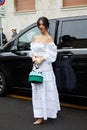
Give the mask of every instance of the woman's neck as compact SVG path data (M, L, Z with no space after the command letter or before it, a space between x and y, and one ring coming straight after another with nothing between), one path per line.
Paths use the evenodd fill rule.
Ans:
M44 36L48 35L48 32L41 32L41 35Z

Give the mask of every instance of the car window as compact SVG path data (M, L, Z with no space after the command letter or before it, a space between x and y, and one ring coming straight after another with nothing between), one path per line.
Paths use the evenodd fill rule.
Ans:
M30 44L32 41L34 36L40 34L38 27L35 27L29 30L19 37L18 44L18 50L22 51L25 50L30 50Z
M63 47L78 48L87 48L87 20L73 20L69 21L65 21L62 23L62 27L60 41L60 45L58 45L62 48Z
M51 20L49 23L49 27L48 31L50 35L51 35L54 40L55 40L56 27L56 23L57 24L55 20Z

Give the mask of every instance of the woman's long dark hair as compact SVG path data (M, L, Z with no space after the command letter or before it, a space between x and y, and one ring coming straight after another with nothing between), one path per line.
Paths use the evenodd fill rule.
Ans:
M39 24L40 20L42 20L44 25L46 28L47 30L49 27L49 20L45 17L40 17L37 21L37 25L39 29Z

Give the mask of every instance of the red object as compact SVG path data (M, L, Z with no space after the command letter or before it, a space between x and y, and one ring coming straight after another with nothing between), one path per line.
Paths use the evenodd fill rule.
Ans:
M3 5L5 2L5 0L0 0L0 5Z

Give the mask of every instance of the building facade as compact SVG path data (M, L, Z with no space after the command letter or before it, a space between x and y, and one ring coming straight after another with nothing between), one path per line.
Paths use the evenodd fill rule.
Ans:
M31 24L35 22L39 17L44 16L48 17L49 18L54 18L63 17L74 16L87 15L87 0L56 0L24 0L6 0L4 5L5 7L5 16L6 17L2 18L2 26L5 33L9 41L10 38L11 40L11 36L12 34L11 29L13 28L17 29L17 31L18 33L26 27Z

